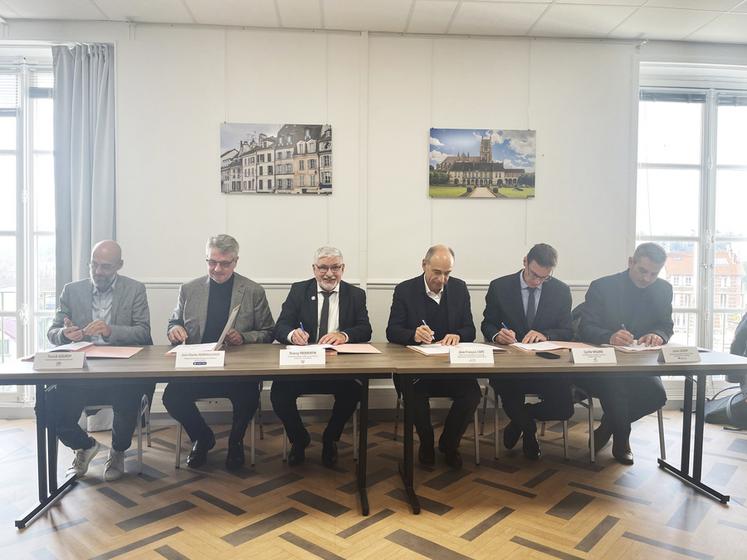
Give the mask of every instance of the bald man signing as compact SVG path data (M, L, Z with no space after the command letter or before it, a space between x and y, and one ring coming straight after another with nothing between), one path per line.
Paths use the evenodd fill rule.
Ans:
M454 251L443 245L435 245L428 250L422 262L423 274L398 284L395 289L386 334L389 342L405 345L436 343L451 345L475 340L476 332L471 311L470 298L465 281L451 277L454 261ZM455 469L462 467L462 459L458 450L461 438L468 425L481 398L481 392L476 379L464 376L448 379L425 377L417 381L414 386L414 422L420 440L419 459L422 464L431 465L435 464L434 435L430 418L429 397L450 397L453 402L445 421L438 447L443 454L446 464Z
M91 254L89 278L67 284L63 288L54 320L47 334L49 341L55 345L84 341L90 341L97 345L139 346L152 344L149 311L145 287L142 283L118 274L123 265L120 246L114 241L106 240L95 245ZM81 476L86 474L90 462L100 449L100 444L79 427L78 421L85 405L113 404L112 444L104 471L104 479L111 482L124 475L124 453L130 446L143 394L153 395L154 383L132 383L73 381L59 384L49 393L50 419L56 427L58 438L62 443L75 451L74 461L67 474Z

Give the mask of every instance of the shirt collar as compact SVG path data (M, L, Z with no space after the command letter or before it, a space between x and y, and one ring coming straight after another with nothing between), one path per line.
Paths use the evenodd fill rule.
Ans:
M522 290L529 290L530 288L524 279L523 274L524 269L522 267L522 269L519 273L520 285ZM541 283L537 286L536 291L541 292L543 283Z

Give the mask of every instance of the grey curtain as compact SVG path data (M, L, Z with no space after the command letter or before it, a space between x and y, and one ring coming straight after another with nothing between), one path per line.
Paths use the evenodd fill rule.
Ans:
M56 281L58 294L64 284L87 276L91 248L98 240L115 238L115 151L114 54L112 44L79 44L74 46L53 46L54 91L54 122L56 234Z

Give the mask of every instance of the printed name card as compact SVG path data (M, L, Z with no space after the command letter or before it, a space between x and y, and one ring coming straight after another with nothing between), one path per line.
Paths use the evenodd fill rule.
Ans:
M81 369L85 367L85 352L74 352L64 351L56 352L52 352L37 352L34 357L34 370L41 370L64 369Z
M302 346L293 346L280 351L279 365L324 365L326 362L325 348L321 347L310 348Z
M203 368L224 367L225 351L193 351L184 349L176 352L175 368Z
M614 348L610 347L604 347L600 348L571 348L573 363L578 364L616 364L617 362Z
M494 357L492 347L479 348L461 347L458 346L449 348L450 363L455 364L494 364Z
M666 345L661 348L658 360L661 363L695 363L700 362L700 356L697 347L681 346L670 346Z

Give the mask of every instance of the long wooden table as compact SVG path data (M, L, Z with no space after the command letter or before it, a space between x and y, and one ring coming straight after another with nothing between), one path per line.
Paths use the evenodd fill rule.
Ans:
M685 389L681 462L678 468L659 458L659 466L700 491L725 503L730 499L701 481L706 376L747 370L747 358L712 352L701 353L701 362L693 364L658 364L656 352L629 354L617 352L617 365L572 365L569 352L560 352L561 359L549 360L512 349L504 353L496 353L494 365L450 365L447 356L427 357L398 345L375 344L383 353L366 355L341 354L328 355L324 366L279 366L279 345L246 345L228 349L223 368L175 369L173 356L165 355L169 347L159 346L147 347L128 360L90 359L85 370L34 371L32 363L18 361L0 365L0 384L18 384L35 385L37 402L37 453L39 504L23 518L16 521L16 527L23 527L76 483L74 476L58 486L56 476L56 435L46 418L45 389L52 384L84 379L99 383L109 380L167 382L211 379L222 381L249 377L262 380L314 377L358 379L362 383L359 443L360 452L356 475L362 513L367 516L369 509L366 487L366 461L368 413L368 383L371 378L385 378L394 373L402 375L404 402L404 452L400 471L413 512L419 514L420 506L413 484L413 418L412 385L415 379L427 376L447 377L462 376L481 378L493 376L526 378L604 376L685 376ZM693 383L696 387L694 445L691 451Z

